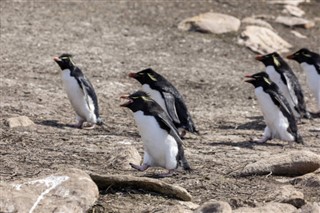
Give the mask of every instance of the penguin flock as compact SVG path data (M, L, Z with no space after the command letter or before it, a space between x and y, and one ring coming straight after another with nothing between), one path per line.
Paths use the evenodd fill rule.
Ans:
M142 165L130 164L132 168L143 172L150 167L161 167L167 169L167 173L158 174L161 178L173 175L175 170L180 166L185 170L192 171L191 167L185 157L182 140L187 132L199 134L180 92L164 77L150 68L135 73L128 73L129 77L137 80L142 85L141 89L129 95L120 96L126 101L120 105L131 110L143 142L144 154ZM246 82L252 84L255 89L255 94L263 115L266 126L262 138L255 141L263 143L274 138L290 142L295 142L303 144L303 140L298 131L297 122L304 117L308 119L312 117L305 104L304 95L297 77L289 66L277 52L269 54L256 56L256 60L261 61L266 67L265 72L259 72L252 75L246 75ZM61 69L63 86L76 115L76 122L73 126L79 128L91 129L98 125L104 124L99 114L98 98L91 82L73 62L71 54L63 54L53 59ZM317 112L313 115L320 115L320 55L305 48L298 51L286 57L298 62L306 74L309 87L316 100Z

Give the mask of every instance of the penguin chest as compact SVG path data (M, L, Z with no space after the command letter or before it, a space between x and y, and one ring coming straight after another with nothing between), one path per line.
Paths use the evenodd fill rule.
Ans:
M283 114L277 105L274 103L269 94L264 92L262 88L263 87L259 87L255 89L255 93L259 104L261 108L264 118L266 124L269 128L271 132L271 136L274 138L278 138L284 140L294 140L293 136L289 133L288 134L287 128L289 127L289 123L288 120Z
M301 62L301 66L306 73L307 81L309 87L313 94L317 100L319 107L320 110L320 75L318 74L316 69L314 65L311 65L307 63L303 62L302 64Z
M167 110L166 106L165 101L160 92L157 90L152 89L148 84L143 84L142 86L142 90L148 94L149 94L149 96L161 106L163 110L167 112L165 113L168 113Z
M71 104L77 115L81 117L83 119L89 122L95 123L96 118L95 120L94 107L93 101L90 97L86 97L82 89L75 78L74 77L70 75L70 70L66 70L62 71L62 79L63 85Z
M140 134L142 138L144 145L144 163L145 163L151 166L158 166L169 169L173 169L177 167L177 162L176 158L178 153L178 147L177 143L173 137L165 130L161 128L154 116L150 116L146 115L141 111L134 112L134 117Z

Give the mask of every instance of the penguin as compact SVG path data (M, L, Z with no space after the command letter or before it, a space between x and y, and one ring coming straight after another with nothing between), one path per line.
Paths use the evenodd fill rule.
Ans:
M191 169L184 155L184 150L182 145L182 141L176 128L168 115L159 104L152 99L148 94L143 91L138 91L130 95L121 96L122 99L126 99L126 102L120 105L122 107L126 107L133 111L134 118L143 142L144 150L143 165L137 165L130 163L131 167L140 171L144 171L150 167L161 167L166 169L169 171L158 176L163 177L172 176L174 171L180 166L182 166L184 170L191 170Z
M103 124L102 120L99 115L98 100L94 88L90 82L88 78L86 78L80 69L73 62L71 54L63 54L58 57L54 57L53 60L58 64L62 71L62 79L63 85L68 97L71 104L76 113L76 117L77 123L73 126L79 128L84 128L83 123L86 122L90 123L91 126L87 127L86 129L94 128L95 124L99 125Z
M307 79L307 83L316 100L317 106L317 114L320 114L320 55L305 48L303 48L298 51L286 57L290 59L297 61L305 72L306 74Z
M264 132L263 137L256 142L264 143L269 140L275 138L286 141L292 142L292 141L303 144L303 140L298 131L295 117L294 116L289 104L285 98L280 91L278 86L273 82L269 78L268 74L265 72L261 72L251 75L244 76L250 79L244 81L251 84L255 87L255 93L258 102L261 108L266 125Z
M181 135L182 139L188 131L192 133L200 134L199 133L195 126L190 114L184 101L181 95L175 87L166 79L161 75L156 72L153 69L149 68L143 70L136 73L130 72L128 77L134 78L142 84L142 90L149 94L151 98L155 100L164 110L169 115L177 129L182 129Z
M256 60L260 61L266 66L266 70L271 80L277 85L284 96L287 100L296 118L300 119L302 116L309 119L311 118L310 114L307 110L302 89L298 80L296 76L288 65L277 52L275 52L265 55L260 55L256 56Z

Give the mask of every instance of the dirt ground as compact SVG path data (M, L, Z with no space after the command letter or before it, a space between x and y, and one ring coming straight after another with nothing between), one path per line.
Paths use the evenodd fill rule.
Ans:
M267 195L280 185L275 176L238 178L233 177L231 173L242 168L247 164L272 155L293 150L310 150L316 153L320 153L320 119L304 120L298 127L307 145L289 144L275 139L263 145L250 142L254 138L262 136L264 125L261 112L254 96L253 87L243 82L243 75L263 70L263 65L254 60L255 54L244 47L237 45L237 34L213 35L179 31L176 26L181 20L210 10L230 14L241 19L248 16L261 14L274 15L281 14L282 6L266 4L263 0L238 1L234 0L199 1L74 1L27 1L19 0L9 1L0 0L1 36L0 50L1 90L0 114L2 121L0 125L1 138L0 145L0 181L10 181L50 174L60 169L73 167L100 174L125 174L139 176L164 171L160 169L151 169L141 173L131 170L123 171L106 163L113 155L115 150L125 144L130 144L135 147L143 154L142 144L131 111L119 107L119 96L138 90L140 86L138 82L126 76L129 71L138 71L150 67L162 74L174 84L183 95L196 125L201 132L200 136L188 134L185 143L186 156L194 170L191 174L182 172L177 175L163 180L186 188L193 197L193 202L199 204L211 199L215 199L229 202L233 208L244 206L252 206L273 200ZM51 58L66 52L74 54L74 62L79 65L94 85L98 96L102 115L106 124L105 129L84 130L76 129L66 126L75 121L74 113L62 88L60 70ZM130 189L115 190L111 189L101 196L99 202L109 212L130 212L155 211L179 203L179 201L153 193ZM295 29L309 38L303 39L295 37L286 26L270 22L283 38L295 46L294 51L303 46L320 52L320 30L319 23L310 30ZM37 124L31 127L9 129L5 124L4 119L24 114ZM300 80L305 93L307 105L312 112L315 108L314 101L306 85L305 75L296 63L289 62ZM301 4L301 8L306 11L306 17L312 19L319 15L320 0L311 0L310 4ZM301 187L306 200L320 202L320 190Z

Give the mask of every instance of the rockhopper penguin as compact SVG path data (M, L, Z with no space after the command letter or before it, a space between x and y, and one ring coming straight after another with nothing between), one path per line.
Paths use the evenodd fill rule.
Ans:
M89 80L84 75L80 69L74 64L72 59L72 55L68 54L63 54L58 57L54 57L54 61L59 65L62 71L62 79L63 85L72 106L76 113L76 118L77 122L74 126L78 128L83 128L83 122L88 122L92 125L88 128L93 128L95 124L101 125L103 124L101 119L99 116L99 110L97 97L93 87Z
M278 53L274 52L266 55L260 55L256 56L256 59L262 62L266 67L266 71L270 78L279 88L281 92L287 100L289 104L292 111L297 119L300 119L302 116L306 118L311 118L310 113L306 109L303 92L299 82L296 76L293 72L289 66L281 57Z
M245 82L252 84L255 88L255 92L257 99L262 111L266 125L263 136L260 140L256 141L263 143L270 139L275 138L289 142L294 141L298 143L303 143L302 139L298 132L295 118L287 101L284 97L279 90L278 86L270 80L268 74L264 72L260 72L253 75L248 75L245 77L250 78Z
M165 111L161 108L159 104L152 99L143 91L138 91L130 95L120 97L127 101L119 106L126 107L133 111L134 116L138 129L143 141L144 149L144 153L143 164L141 165L129 164L134 168L140 171L143 171L150 167L162 167L170 171L164 174L160 174L161 177L171 176L175 169L180 165L182 166L184 170L191 170L191 169L184 155L184 150L177 130Z
M307 81L308 85L314 96L316 100L317 106L318 114L320 114L320 55L305 48L303 48L291 55L287 56L288 59L291 59L297 61L306 73Z
M151 98L155 100L168 114L171 118L175 126L179 129L183 129L183 130L180 136L182 137L186 134L185 130L186 130L192 133L198 133L190 114L185 103L184 102L182 97L176 88L167 80L161 75L156 72L150 68L149 68L136 73L129 73L129 77L133 78L139 81L142 86L142 90L149 94Z

